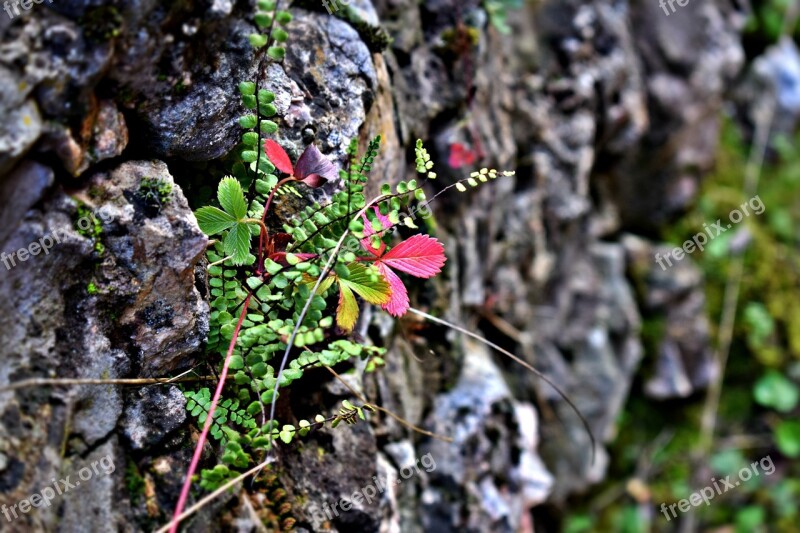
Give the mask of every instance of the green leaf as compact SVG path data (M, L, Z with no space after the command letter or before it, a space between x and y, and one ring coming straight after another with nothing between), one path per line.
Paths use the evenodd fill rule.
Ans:
M800 457L800 421L792 420L787 421L782 421L775 429L775 440L778 448L782 454L792 459Z
M259 137L257 133L253 132L247 132L243 134L242 139L243 144L249 147L256 147L258 144Z
M277 107L273 104L261 104L259 107L259 112L262 116L267 117L271 117L277 115Z
M273 46L268 49L268 54L273 60L280 61L284 59L286 53L285 48L277 46Z
M233 265L244 265L249 255L251 234L248 225L243 223L238 223L228 234L224 240L223 245L226 255L232 256Z
M284 443L289 444L294 436L295 430L294 426L290 425L285 425L279 435L280 438Z
M244 96L253 95L255 94L256 84L253 82L241 82L239 85L239 89L240 93Z
M258 158L258 151L246 150L241 153L242 160L247 163L254 163Z
M268 28L272 22L272 16L267 13L257 13L254 17L254 21L259 28L264 29Z
M274 389L270 389L265 392L261 395L261 399L264 404L271 404L275 398L275 391Z
M359 263L348 264L349 275L347 279L337 276L340 289L340 296L336 319L338 326L347 332L353 331L359 312L358 305L355 298L354 293L359 295L366 301L375 305L383 305L389 302L391 295L391 288L384 278L374 269L370 269Z
M258 100L259 104L268 104L273 103L276 97L274 92L265 89L261 89L258 93Z
M219 183L218 194L218 200L224 211L240 220L246 217L247 213L247 206L242 188L240 183L237 179L230 177L226 177Z
M270 369L265 363L259 363L254 365L251 370L253 375L257 378L262 378L268 374Z
M293 16L289 12L285 11L279 11L276 15L276 19L280 24L284 26L288 24L293 20Z
M267 196L276 185L277 185L278 179L275 175L269 174L262 179L256 180L256 191L260 194Z
M254 34L249 35L249 41L252 46L257 49L263 48L267 44L268 40L267 36L260 34Z
M281 28L275 28L272 32L271 36L275 41L283 43L287 41L289 36L287 32Z
M261 129L263 133L270 134L274 134L278 129L278 125L274 121L268 120L261 120Z
M797 385L775 370L771 370L758 380L754 387L753 392L756 402L763 406L772 408L780 412L786 413L791 411L797 406L800 399L800 390Z
M252 129L257 125L258 121L257 117L251 114L249 115L244 115L239 118L239 123L242 128L248 129Z
M293 381L301 378L303 374L303 371L299 369L287 368L283 372L282 376L289 381Z
M207 235L215 235L233 227L237 222L236 218L229 214L215 207L202 207L195 212L196 217L201 230Z

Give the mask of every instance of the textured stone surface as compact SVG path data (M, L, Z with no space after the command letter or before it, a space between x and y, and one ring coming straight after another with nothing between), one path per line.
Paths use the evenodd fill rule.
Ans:
M94 209L78 210L77 201L58 190L22 214L1 248L8 252L28 248L31 243L50 243L51 248L22 262L18 253L13 266L0 276L0 293L14 298L16 313L0 316L0 333L3 347L0 385L30 377L115 378L137 375L158 375L180 363L198 348L207 331L207 307L194 286L194 266L206 247L206 238L199 230L179 188L172 181L165 164L158 162L127 162L107 175L98 175L90 189L79 197ZM2 472L2 503L16 502L49 483L53 477L69 474L76 456L92 457L116 438L115 432L125 403L119 386L87 386L38 388L0 394L0 449L6 464ZM89 530L102 530L110 524L127 522L107 479L93 486L102 497L92 497L92 491L77 493L39 513L27 515L14 525L22 530L53 530L54 517L62 513L65 519L64 531L74 531L92 508ZM173 187L171 198L155 211L144 200L141 181L146 176ZM180 398L160 403L152 418L171 417L161 429L176 428L180 423ZM126 457L114 446L112 456L117 465L125 465ZM92 211L102 231L96 234L88 213ZM157 263L134 259L144 257L160 257ZM113 481L114 490L119 490L120 482Z
M414 424L456 439L455 445L419 436L392 418L375 415L372 424L311 433L300 446L281 452L281 479L299 529L346 531L530 530L529 508L544 501L557 503L603 479L607 459L601 445L610 439L642 355L641 316L662 315L665 326L648 392L660 398L683 396L702 388L712 374L698 273L689 262L663 273L650 260L658 247L643 239L691 202L714 154L718 112L744 58L737 36L744 17L723 1L694 2L667 18L653 2L546 0L513 13L514 38L504 38L489 26L479 1L358 0L347 21L329 16L317 1L294 8L286 61L260 71L248 42L249 3L214 0L184 2L65 0L44 5L10 23L0 16L0 112L9 119L0 125L0 243L7 254L58 230L60 244L0 274L0 293L14 303L14 313L0 314L0 385L29 377L151 377L196 364L208 324L199 261L207 245L172 174L188 187L201 186L240 139L237 82L256 78L274 91L281 120L280 141L295 158L310 141L341 164L349 139L383 135L385 145L373 175L393 182L409 177L408 155L416 137L423 137L440 163L438 188L465 174L466 166L447 164L456 142L475 155L474 165L518 169L517 175L470 194L437 200L437 235L448 245L448 270L438 282L411 288L415 301L508 347L545 372L574 399L600 441L595 464L583 426L551 388L500 356L451 332L410 319L402 326L420 335L393 335L394 323L376 312L377 341L392 347L383 372L346 378L359 390ZM136 391L111 386L31 389L0 395L0 502L14 502L103 454L112 453L118 470L14 526L15 531L150 530L164 521L174 505L196 433L186 430L182 398L176 388L156 386ZM264 504L267 494L242 499L237 492L204 510L190 526L198 531L254 527L253 506ZM288 390L294 415L334 412L349 391L323 375ZM376 475L390 484L377 500L328 521L314 513L372 482ZM101 234L75 231L79 201L101 217ZM402 481L402 469L429 452L437 468ZM375 54L381 24L393 39L383 56ZM122 467L141 477L141 494L131 493ZM465 45L465 24L477 26L478 46ZM166 199L153 182L174 187ZM292 210L296 204L281 200L275 210Z

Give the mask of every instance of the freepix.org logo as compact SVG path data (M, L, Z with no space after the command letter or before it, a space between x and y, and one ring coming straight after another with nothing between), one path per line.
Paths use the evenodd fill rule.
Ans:
M20 515L29 513L31 510L51 506L54 500L73 489L77 489L83 482L87 482L95 476L102 474L109 475L115 471L115 466L111 455L107 455L99 460L92 462L90 466L80 469L76 475L72 474L58 480L53 479L52 486L46 486L39 492L10 506L4 505L0 506L0 510L8 522L12 522L18 519ZM4 529L0 525L0 530Z
M21 14L21 10L28 11L32 8L34 4L40 4L45 2L52 3L54 0L6 0L3 5L3 7L9 18L13 20L13 19Z

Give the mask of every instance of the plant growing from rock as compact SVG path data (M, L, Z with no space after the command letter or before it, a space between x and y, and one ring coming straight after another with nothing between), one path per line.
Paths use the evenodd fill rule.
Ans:
M348 145L349 165L340 171L311 144L294 164L282 147L267 136L277 132L275 94L247 80L239 85L243 107L253 111L238 120L244 130L239 164L218 184L218 206L201 207L195 214L202 231L216 239L208 252L208 281L212 305L208 352L223 359L216 390L187 391L187 408L203 427L170 528L176 532L209 433L223 450L218 466L200 473L200 488L214 491L265 459L277 440L285 444L327 424L355 423L374 407L366 403L358 407L346 401L337 415L281 425L274 419L279 390L302 378L307 369L333 366L357 358L369 361L370 370L379 367L386 350L352 339L363 302L381 307L394 316L401 316L409 310L409 297L399 273L425 279L439 274L446 261L443 245L436 239L420 233L396 244L392 230L401 225L415 229L414 212L429 205L422 187L425 181L436 179L431 158L419 140L416 146L416 169L422 179L383 184L377 197L368 200L363 191L380 148L380 136L370 142L360 159L356 139ZM338 179L343 186L327 202L306 207L278 231L271 232L265 224L275 196L290 186L314 188ZM252 34L249 42L269 60L283 60L287 35L282 28L292 19L273 2L260 0L255 24L267 33ZM445 188L439 194L455 187L461 192L508 173L485 168ZM230 373L234 382L224 388Z

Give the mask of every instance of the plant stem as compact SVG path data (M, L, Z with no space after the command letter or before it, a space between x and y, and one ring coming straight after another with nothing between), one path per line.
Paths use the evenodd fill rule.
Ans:
M418 427L396 414L381 406L369 403L360 393L353 388L336 372L329 365L323 365L333 376L357 398L362 402L363 406L368 406L384 413L393 418L399 423L420 434L431 437L444 442L452 443L453 439L449 437L439 435Z
M192 483L192 478L198 466L208 434L213 423L213 417L223 389L229 369L230 363L238 338L243 323L248 311L249 303L251 296L247 296L236 327L233 334L224 363L221 375L212 400L204 426L196 446L192 460L189 467L169 531L172 533L176 533L180 522L182 520L181 515L188 499Z
M4 386L0 386L0 392L6 392L25 388L45 386L70 386L93 385L125 385L130 386L160 384L167 384L187 382L210 381L216 379L212 376L206 376L204 377L172 378L151 378L129 379L83 379L79 378L75 379L65 378L64 379L36 378L28 379Z
M569 406L577 415L581 421L588 435L591 442L591 450L592 464L594 464L597 444L596 440L588 422L577 407L564 391L550 379L525 361L517 356L485 338L464 328L446 321L414 308L410 306L409 311L433 322L443 325L479 341L505 355L528 370L551 386L565 401Z
M177 514L169 524L160 529L155 533L161 533L174 532L178 524L182 521L198 511L237 484L265 467L275 460L270 457L262 463L239 476L229 481L207 496L203 498L184 512Z
M278 182L275 187L271 190L266 203L264 209L260 223L262 231L259 240L259 247L257 269L256 271L259 276L263 274L264 264L264 251L269 235L268 231L265 225L266 217L275 194L280 187L289 182L298 181L294 176L290 176Z
M348 228L342 235L337 244L331 253L331 256L319 276L298 318L287 344L276 379L275 393L271 407L269 424L271 425L274 419L276 406L280 385L281 377L298 332L301 327L312 302L313 298L322 282L330 271L346 238L351 234ZM391 195L380 195L365 205L366 206L355 215L354 220L359 219L368 209ZM270 449L272 449L273 439L270 432Z

